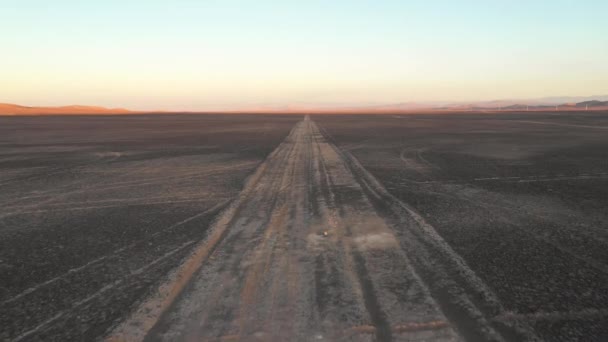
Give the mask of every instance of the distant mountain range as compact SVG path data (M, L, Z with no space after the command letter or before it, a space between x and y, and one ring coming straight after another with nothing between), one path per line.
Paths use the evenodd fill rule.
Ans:
M556 106L563 109L608 109L603 107L608 107L608 95L602 96L580 97L550 97L535 99L521 99L505 100L485 101L470 103L456 103L435 107L439 109L466 110L491 110L495 109L510 110L520 110L524 109L535 110L549 109Z
M553 110L557 106L559 110L608 110L608 95L604 96L582 97L551 97L536 99L483 101L467 103L441 102L408 102L392 104L350 106L330 105L314 106L316 105L260 106L240 110L224 111L214 111L212 112L250 113L377 113L395 113L417 111L527 111ZM120 108L109 108L94 106L86 106L78 105L54 107L33 107L10 104L0 103L0 115L53 115L62 114L66 115L117 114L158 113L171 111L136 111ZM197 113L195 110L187 113Z
M564 110L608 110L608 101L591 100L587 101L555 104L515 103L499 101L481 103L457 105L438 107L434 109L453 110L506 110L504 111L513 110L549 110L553 109Z
M121 108L109 108L93 106L85 106L77 105L53 107L32 107L13 104L0 103L0 115L39 115L62 114L122 114L135 113L132 111Z
M392 104L380 105L348 106L272 106L258 107L252 110L245 110L239 112L272 113L380 113L428 112L437 111L530 111L555 110L556 106L558 110L608 110L608 100L603 101L597 100L590 100L578 102L560 102L536 100L532 101L518 100L498 100L496 101L487 101L471 103L443 103L439 102L429 103L408 102Z
M471 111L524 110L550 110L558 106L560 110L578 110L582 109L597 110L608 110L608 95L600 96L578 97L551 97L532 99L516 99L470 102L455 102L445 101L423 102L406 102L387 104L348 105L332 104L314 105L310 104L280 105L263 105L240 110L228 111L230 112L273 113L393 113L417 111L421 112L430 111Z

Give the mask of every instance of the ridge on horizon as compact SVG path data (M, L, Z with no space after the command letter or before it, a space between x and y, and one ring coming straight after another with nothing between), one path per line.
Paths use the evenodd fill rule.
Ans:
M26 115L49 114L122 114L135 113L139 112L123 108L109 108L100 106L82 105L49 106L29 106L7 103L0 103L0 115Z
M110 108L101 106L87 105L41 106L28 106L9 103L0 103L0 115L45 115L64 114L79 115L122 114L155 113L292 113L296 114L303 113L392 113L418 111L458 111L481 110L520 110L524 109L541 110L546 110L556 106L566 109L578 109L608 110L608 95L601 95L597 96L558 96L533 99L514 99L462 102L437 101L423 102L408 102L368 105L355 105L351 106L343 105L260 105L247 108L218 110L135 110L123 108Z

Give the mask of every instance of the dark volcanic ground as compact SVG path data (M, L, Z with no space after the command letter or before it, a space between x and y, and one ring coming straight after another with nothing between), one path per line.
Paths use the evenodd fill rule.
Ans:
M411 297L405 285L413 274L433 314L425 329L444 329L448 340L474 340L479 326L466 326L478 319L511 342L520 339L512 332L522 329L548 341L608 341L608 113L531 113L402 115L320 115L296 124L303 116L223 115L152 115L61 117L0 117L0 341L88 341L102 338L129 316L194 249L208 234L207 228L232 198L237 198L230 222L217 241L217 252L204 262L187 288L193 299L183 295L171 306L173 314L192 308L212 317L221 330L246 313L241 325L257 335L257 320L266 316L269 328L278 319L290 322L331 318L321 322L365 323L348 329L362 340L397 340L399 333L422 328L405 317L416 312L407 300L390 301L392 292ZM183 333L178 323L189 315L164 315L148 338L158 337L159 331ZM210 313L195 303L204 299L240 313L231 318L218 309ZM460 289L483 315L475 318L476 311L461 312ZM246 177L257 171L248 191L242 191ZM305 309L299 317L289 313L294 304ZM214 291L244 295L220 299ZM223 282L230 275L242 276L246 281ZM341 300L362 293L365 302ZM204 325L200 336L217 336ZM264 310L266 304L281 310ZM350 307L357 315L346 316ZM310 250L321 255L311 259Z
M284 138L301 116L198 115L138 115L130 116L0 117L0 341L43 340L48 341L91 340L104 334L111 325L118 321L173 267L204 237L209 222L242 187L245 179Z
M349 151L393 194L422 214L498 297L506 310L495 317L499 322L522 322L532 326L542 339L553 341L608 341L608 113L581 113L448 114L440 115L333 116L313 116L314 120L330 135L342 150Z

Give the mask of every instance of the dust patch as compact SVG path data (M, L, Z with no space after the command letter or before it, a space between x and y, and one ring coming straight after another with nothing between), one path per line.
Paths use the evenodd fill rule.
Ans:
M355 245L358 249L362 251L373 250L381 250L394 248L398 248L398 243L394 236L386 231L381 233L377 233L369 234L358 236L353 239Z
M99 152L95 153L95 156L99 158L108 158L115 159L119 158L125 154L121 152L110 151L108 152Z
M404 163L406 168L413 170L419 173L427 173L431 171L431 169L436 168L432 164L427 161L421 154L426 150L422 149L417 149L413 150L407 149L403 149L400 153L400 160ZM408 156L414 153L414 157Z
M322 249L322 246L324 238L323 236L315 233L312 233L307 236L307 245L308 249L315 251L318 251Z

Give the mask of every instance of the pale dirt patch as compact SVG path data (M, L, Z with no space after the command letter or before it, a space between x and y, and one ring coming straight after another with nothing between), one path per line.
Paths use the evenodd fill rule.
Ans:
M362 251L373 250L380 250L394 248L398 247L397 241L393 235L389 233L383 232L384 233L369 234L361 236L355 237L354 242L358 249Z
M125 154L122 152L112 151L108 151L106 152L98 152L94 153L96 157L101 158L110 158L115 159L119 158Z

